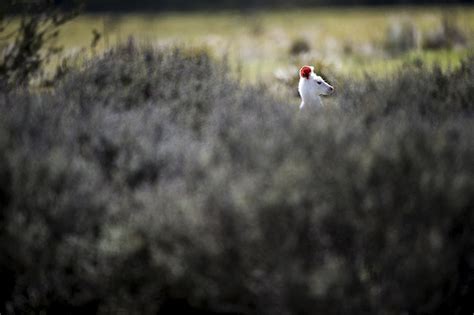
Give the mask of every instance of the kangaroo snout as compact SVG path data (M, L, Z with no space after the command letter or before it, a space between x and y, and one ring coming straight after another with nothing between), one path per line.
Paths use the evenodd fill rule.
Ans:
M327 86L327 90L326 94L329 95L333 94L335 89L334 88L333 86L329 85Z

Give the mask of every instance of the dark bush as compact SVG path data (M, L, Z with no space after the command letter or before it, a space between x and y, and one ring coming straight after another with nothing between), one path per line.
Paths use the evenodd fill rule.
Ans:
M310 45L306 39L302 38L298 38L294 40L293 40L290 46L289 50L289 54L292 55L298 55L300 54L309 52L311 49Z
M444 14L442 18L441 24L439 28L431 31L425 37L423 43L423 49L451 49L457 46L461 47L466 45L467 39L464 31L459 26L456 22L456 18L452 15Z
M386 51L390 54L395 55L408 52L408 51L419 48L419 32L415 24L410 20L405 18L401 20L393 21L392 22L387 29L386 36L384 44Z
M316 113L297 114L297 100L292 106L265 93L264 88L242 87L232 80L225 64L211 60L203 50L156 50L128 45L90 62L84 69L68 75L56 88L45 92L18 91L0 96L0 244L1 312L7 314L31 313L222 314L465 314L471 311L474 288L474 212L474 135L473 131L474 59L467 60L460 69L448 74L410 66L389 80L340 81L339 94L333 105Z

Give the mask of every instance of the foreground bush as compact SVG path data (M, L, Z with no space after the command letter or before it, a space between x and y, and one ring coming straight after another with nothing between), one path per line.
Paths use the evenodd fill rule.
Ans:
M211 60L205 52L184 50L159 51L131 46L118 49L66 77L53 91L37 93L18 91L0 97L0 268L2 313L101 314L319 314L464 314L472 310L474 255L473 215L474 193L473 134L474 60L466 61L462 68L450 74L416 68L408 69L391 81L344 82L335 105L315 114L297 114L297 107L272 98L259 89L241 87L228 76L226 66Z

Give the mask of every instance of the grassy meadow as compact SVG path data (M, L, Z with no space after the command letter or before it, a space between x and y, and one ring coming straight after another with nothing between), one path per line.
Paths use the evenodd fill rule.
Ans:
M301 64L313 64L320 65L329 73L360 76L365 73L372 75L385 75L394 71L405 63L420 59L429 64L439 63L445 69L458 66L474 45L474 7L395 7L369 8L318 8L303 10L273 11L204 13L188 13L84 15L65 26L58 41L71 54L82 48L89 47L94 29L102 35L95 52L100 52L126 41L131 37L139 41L158 46L163 45L205 46L217 57L226 56L246 81L269 80L268 76L280 72L292 71ZM462 46L427 49L423 47L424 38L441 29L445 17L464 33L467 40ZM394 53L386 48L387 37L405 24L411 27L417 38L410 49ZM304 41L309 48L299 53L289 53L296 41Z

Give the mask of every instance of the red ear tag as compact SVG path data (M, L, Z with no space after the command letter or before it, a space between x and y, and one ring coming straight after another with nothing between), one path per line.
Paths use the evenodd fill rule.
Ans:
M303 77L307 79L309 79L310 75L312 71L310 67L308 66L303 66L300 70L300 76Z

